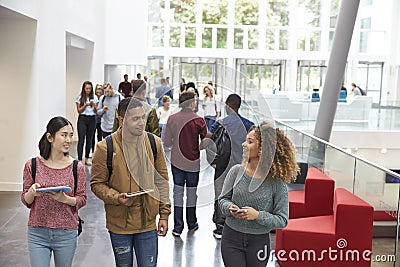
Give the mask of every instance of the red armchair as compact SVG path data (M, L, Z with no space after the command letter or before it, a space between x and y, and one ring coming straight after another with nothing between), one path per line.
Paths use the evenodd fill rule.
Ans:
M293 219L289 220L287 227L276 231L276 247L275 252L281 267L295 267L299 266L316 267L348 267L365 267L370 266L370 262L372 246L373 211L373 207L345 189L340 188L335 191L334 210L333 215Z
M289 198L289 219L315 216L332 215L333 213L333 200L335 181L316 168L309 168L307 174L304 190L293 190L288 192Z

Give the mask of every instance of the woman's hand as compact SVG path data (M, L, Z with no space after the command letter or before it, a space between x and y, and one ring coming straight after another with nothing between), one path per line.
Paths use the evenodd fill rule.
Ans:
M42 186L38 183L35 183L29 188L28 193L29 193L33 195L33 197L39 196L43 193L39 192L36 192L36 189L41 187Z
M59 192L50 191L45 194L48 194L55 200L62 203L67 203L68 196L61 190L57 191Z
M239 217L248 220L254 220L258 218L259 216L259 211L258 211L253 208L248 206L244 206L239 212L241 217Z
M229 207L230 213L231 215L236 218L241 218L240 208L236 205L232 205Z

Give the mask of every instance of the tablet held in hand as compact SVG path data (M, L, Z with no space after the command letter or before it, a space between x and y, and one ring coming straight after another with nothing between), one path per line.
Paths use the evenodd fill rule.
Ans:
M51 191L56 192L60 191L60 190L67 193L72 192L72 191L71 187L67 186L56 186L54 187L46 187L36 188L36 192L40 192L43 193Z
M154 190L152 189L144 189L146 190L141 190L136 192L126 193L126 197L132 197L148 193L154 192Z

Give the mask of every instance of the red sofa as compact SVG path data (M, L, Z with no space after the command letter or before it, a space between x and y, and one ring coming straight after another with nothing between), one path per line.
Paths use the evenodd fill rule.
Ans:
M290 219L306 217L328 215L333 215L333 199L335 183L334 180L329 177L316 168L309 168L307 174L304 190L293 190L288 192L289 198L289 217Z
M275 253L279 262L282 267L296 267L300 266L315 267L317 266L322 267L351 267L365 267L370 266L370 262L372 246L372 238L373 218L374 214L373 207L348 191L339 187L335 192L334 205L334 211L333 215L322 216L294 219L289 220L287 227L283 229L276 230L276 244Z

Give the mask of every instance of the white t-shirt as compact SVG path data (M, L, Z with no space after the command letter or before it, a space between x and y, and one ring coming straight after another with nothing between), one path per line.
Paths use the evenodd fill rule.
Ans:
M219 103L216 99L214 95L214 98L211 99L207 97L208 98L204 98L203 103L204 117L209 116L215 116L218 114L216 113L220 111Z
M160 106L162 107L158 107L157 111L157 115L159 119L159 124L166 124L170 115L172 114L172 110L170 106L169 110L165 110L164 107Z

